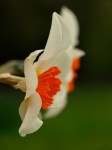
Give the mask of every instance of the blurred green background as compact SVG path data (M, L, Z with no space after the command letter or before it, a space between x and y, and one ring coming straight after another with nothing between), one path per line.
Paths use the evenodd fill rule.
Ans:
M112 0L52 0L22 0L24 1L16 0L1 0L1 11L0 15L1 21L0 27L1 31L0 38L0 57L1 55L0 62L1 64L6 61L12 59L24 59L32 50L44 48L46 43L51 23L51 17L53 12L55 11L59 13L62 6L65 5L75 12L78 18L80 25L80 43L78 47L86 52L86 56L82 60L82 65L79 73L79 77L76 83L76 90L68 96L69 100L68 105L64 111L57 117L43 122L45 123L39 131L24 138L21 138L18 133L18 129L21 123L18 111L19 106L24 96L23 93L16 91L9 87L1 85L0 88L0 133L0 148L4 150L11 150L16 149L21 150L25 149L30 150L34 149L49 150L88 150L111 150L112 148L112 74L112 46L111 42L112 34Z

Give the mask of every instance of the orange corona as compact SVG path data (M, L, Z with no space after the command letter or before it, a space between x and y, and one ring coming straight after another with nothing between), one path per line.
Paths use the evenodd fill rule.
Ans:
M78 75L76 71L80 68L80 59L78 57L76 60L76 57L73 61L72 66L72 79L68 84L68 92L72 92L74 89L74 78L75 80L78 76Z
M39 94L42 100L42 107L44 110L48 108L53 102L53 96L59 91L60 91L61 80L58 78L56 78L57 75L61 73L61 71L57 68L59 67L53 67L48 70L44 72L39 75L38 76L38 86L36 90Z

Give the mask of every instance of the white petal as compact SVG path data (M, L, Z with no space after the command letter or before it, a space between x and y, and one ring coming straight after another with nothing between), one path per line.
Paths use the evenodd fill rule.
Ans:
M68 74L67 75L65 80L67 84L68 83L71 81L72 81L73 77L73 73L72 68Z
M52 105L50 106L45 114L44 118L48 119L49 118L55 117L56 116L63 111L63 110L67 104L67 94L66 87L62 86L61 89L61 91L57 93L55 97L54 96L54 101Z
M24 69L26 84L26 91L27 89L26 94L26 98L30 96L35 90L37 86L38 82L37 84L38 80L37 82L37 76L36 71L33 65L34 61L36 58L43 50L37 50L33 52L25 59L24 65Z
M56 13L53 13L52 23L50 32L46 46L43 54L41 55L40 60L47 60L52 58L56 56L57 54L58 53L62 51L64 51L69 48L72 42L72 41L71 37L72 38L69 30L66 24L61 16Z
M76 58L80 58L85 55L85 52L79 49L75 48L72 48L67 51L67 52L71 60L74 60Z
M43 72L49 69L49 68L57 66L60 70L61 72L58 77L63 81L64 81L67 75L71 69L71 60L69 56L68 55L67 51L66 51L59 53L55 58L48 61L46 63L41 69L42 71Z
M74 60L75 59L79 58L85 55L85 52L79 49L75 48L72 48L68 50L67 53L71 61L70 62L72 63L70 63L72 67L72 64ZM67 75L65 80L67 81L65 82L70 82L72 80L73 76L73 72L70 66L70 70Z
M79 33L79 24L76 16L71 10L66 7L63 7L61 11L61 14L64 19L65 20L68 27L71 33L72 39L72 46L75 46L79 43L78 39Z
M39 118L38 116L41 108L42 102L39 95L37 94L39 93L34 92L31 96L23 101L20 106L19 111L21 118L23 121L21 126L19 130L20 135L22 136L26 136L28 134L32 133L36 131L41 127L43 123Z

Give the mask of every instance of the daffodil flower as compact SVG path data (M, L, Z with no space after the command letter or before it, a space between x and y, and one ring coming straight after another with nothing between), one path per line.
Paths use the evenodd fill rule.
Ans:
M16 87L20 88L22 91L26 92L26 94L25 98L21 104L20 106L19 113L23 121L21 126L19 130L20 135L23 136L34 132L40 128L42 126L43 122L40 117L40 111L42 107L44 110L49 109L50 105L52 107L53 103L57 101L57 102L60 107L62 99L65 99L66 91L65 85L64 87L65 82L64 82L69 70L70 66L70 59L65 51L66 50L70 47L71 43L71 38L70 33L67 27L62 18L58 14L54 13L53 14L52 24L48 40L44 51L42 50L38 50L31 53L25 60L24 65L24 69L25 79L19 82ZM34 62L37 57L40 53L42 53L37 62ZM65 65L65 59L67 63Z
M64 109L67 104L67 93L73 91L74 87L74 79L78 78L76 77L78 76L76 71L80 68L80 56L81 58L84 54L85 56L85 52L76 48L77 44L79 43L78 39L79 33L79 26L77 18L73 12L69 9L65 7L63 7L61 11L61 15L63 18L65 22L65 23L67 26L70 33L71 44L69 48L67 49L65 49L65 53L67 53L67 54L70 59L70 67L66 77L64 78L65 80L64 89L65 87L66 91L62 99L57 98L59 99L58 100L54 98L54 102L48 110L45 115L45 118L50 118L56 116ZM58 95L57 93L56 98Z
M71 66L71 72L69 72L70 74L68 76L68 92L69 92L73 91L74 87L74 78L75 80L78 76L77 71L76 73L77 69L81 68L80 67L80 57L84 56L85 54L85 52L75 47L77 46L79 42L78 38L79 34L79 25L76 15L69 9L65 7L63 7L61 11L61 14L65 21L68 27L71 34L72 39L72 43L71 47L68 51L68 55L70 56L71 62L72 63Z
M42 126L43 122L40 116L40 111L42 107L45 110L55 106L58 107L62 107L62 101L64 101L67 93L66 91L65 80L66 77L69 72L70 64L70 59L67 54L66 51L70 47L72 39L70 33L66 24L61 16L53 12L53 16L51 28L47 43L44 50L38 50L33 52L25 59L24 64L24 73L25 77L23 78L6 73L0 74L0 82L2 82L13 86L20 89L24 92L26 93L25 97L20 106L19 111L20 116L23 122L22 123L19 130L20 135L23 136L34 132L40 128ZM42 53L37 62L34 62L36 58L41 54L39 53Z
M74 34L76 34L75 36L71 35L73 34L72 29L74 29L74 25L74 21L72 21L73 17L74 17L68 9L64 8L62 13L63 18L59 15L55 13L53 13L52 23L50 32L47 43L44 50L38 50L33 52L25 59L24 64L24 73L25 77L23 78L11 75L6 73L0 75L0 82L6 83L11 85L22 90L22 91L26 93L25 97L20 106L19 111L20 116L23 122L22 123L19 130L20 135L23 136L32 133L36 131L42 126L43 122L40 113L42 107L45 111L47 108L47 110L44 117L49 118L55 116L61 112L67 104L67 100L68 86L73 79L73 71L71 68L72 64L73 65L73 69L78 69L79 65L78 61L75 65L74 65L73 61L80 57L84 54L81 50L74 49L74 46L76 46L77 35L74 30ZM67 18L63 15L67 13L68 15L69 23L71 24L72 28L66 23L68 22ZM40 55L37 62L35 62L36 58ZM70 23L71 20L72 23Z

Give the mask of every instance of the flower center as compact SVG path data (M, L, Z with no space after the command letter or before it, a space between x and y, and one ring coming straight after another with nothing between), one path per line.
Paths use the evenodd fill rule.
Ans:
M59 91L60 91L61 80L58 78L55 77L60 73L61 73L61 72L58 67L53 67L48 70L42 73L38 76L38 86L36 90L39 94L42 100L42 107L44 110L48 108L53 102L53 96Z
M68 83L68 92L72 92L74 89L74 78L75 80L78 76L77 72L75 71L78 70L80 67L80 59L78 57L76 60L76 57L73 61L72 66L72 75L73 73L71 81Z

